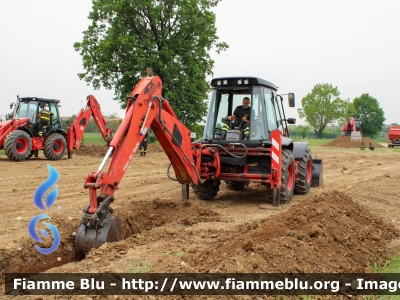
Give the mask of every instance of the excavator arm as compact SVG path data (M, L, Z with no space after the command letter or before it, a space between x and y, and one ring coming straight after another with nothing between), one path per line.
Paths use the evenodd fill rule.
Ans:
M158 76L143 77L134 89L128 99L125 117L112 140L108 151L97 171L89 174L83 186L89 190L90 203L83 212L83 219L77 233L76 244L78 251L82 254L86 254L90 249L99 247L106 242L111 242L123 239L122 221L112 215L112 210L109 206L114 200L113 196L119 185L147 130L151 128L167 155L174 169L177 180L182 184L187 185L192 183L198 185L207 180L212 180L218 177L221 171L219 155L217 150L211 147L192 146L189 129L180 122L169 104L168 100L162 98L162 82ZM107 172L102 171L107 161L113 155ZM210 159L202 160L206 155Z
M72 158L72 153L73 149L78 149L82 143L82 137L92 116L103 138L107 143L108 146L111 141L112 137L112 129L108 127L108 126L102 114L101 110L100 105L96 99L93 95L89 95L87 98L86 106L80 110L74 121L69 125L67 132L67 142L68 158Z

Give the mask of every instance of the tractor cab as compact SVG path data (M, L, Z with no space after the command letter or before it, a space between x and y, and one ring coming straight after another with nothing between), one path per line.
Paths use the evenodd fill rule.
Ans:
M26 118L30 118L30 126L29 128L34 137L38 135L37 125L39 121L38 117L40 110L40 105L45 104L53 115L49 125L46 127L46 131L48 132L60 129L62 129L58 107L60 100L39 98L33 97L27 97L23 98L20 98L15 109L15 119Z
M272 83L262 79L254 77L227 77L225 78L214 78L211 83L212 89L207 120L203 136L203 139L220 143L236 141L241 141L247 143L262 143L270 138L271 131L278 129L282 132L284 136L288 137L287 123L291 124L295 124L295 119L290 119L286 120L282 105L282 96L277 94L277 87ZM289 106L294 108L294 93L289 94ZM245 99L250 100L249 108L244 108ZM236 118L231 117L236 112ZM246 113L241 115L241 111Z

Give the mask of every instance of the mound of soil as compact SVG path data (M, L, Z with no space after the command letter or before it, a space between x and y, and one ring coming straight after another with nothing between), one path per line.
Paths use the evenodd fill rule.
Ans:
M28 237L21 238L14 236L15 240L19 243L18 248L13 250L0 250L0 283L4 282L4 273L23 272L42 272L54 267L78 260L78 255L75 249L75 237L72 233L76 231L82 219L73 218L69 218L59 211L58 213L48 214L51 218L51 223L57 227L62 237L59 248L53 253L46 255L42 255L34 248L32 239ZM47 248L53 244L53 239L51 235L47 238L43 238L44 242L43 244L39 244L40 247Z
M123 221L124 237L128 238L135 234L144 232L173 223L181 224L187 226L203 222L211 222L220 221L219 214L213 210L191 202L174 201L155 198L152 202L144 201L132 201L130 204L130 209L122 210L117 210L116 215ZM51 215L52 222L58 229L62 237L60 247L54 252L45 256L40 254L32 245L32 240L27 237L20 239L18 248L10 251L0 250L0 284L4 282L3 274L7 272L43 272L49 269L82 259L76 251L75 240L75 234L81 221L81 218L69 218L60 212L57 212ZM115 242L108 247L102 247L109 250L104 252L104 260L114 256L118 251L127 249L128 242L123 241L117 244ZM51 246L54 238L50 237L44 240L45 244L40 246L47 248ZM99 250L95 249L90 253L99 253ZM134 245L139 245L141 241L136 241ZM92 255L88 255L89 260ZM57 259L59 256L61 260Z
M74 150L74 154L81 156L104 157L107 152L109 148L108 146L104 145L83 145L85 144L81 145L79 149ZM147 153L159 153L164 152L163 148L158 144L149 144L148 146Z
M387 245L399 234L393 226L384 223L363 207L353 202L351 197L346 194L336 191L322 193L291 207L281 214L273 216L261 222L248 224L239 229L237 233L219 241L216 245L183 257L184 261L192 266L202 266L207 272L269 272L273 273L298 272L326 272L330 273L343 272L353 273L371 271L368 267L376 263L382 263L387 258L388 252Z
M134 234L150 230L155 227L160 227L173 222L189 226L201 222L219 221L218 213L208 208L186 201L179 201L161 200L157 198L151 204L146 201L132 201L129 210L120 210L116 214L123 222L124 236L126 238Z
M364 143L364 144L367 148L365 149L367 150L371 142L375 147L376 148L384 148L384 147L371 139L367 137L362 137L362 141L351 141L351 137L349 136L341 136L333 140L322 145L320 146L324 147L328 147L349 148L360 148L361 144Z
M109 148L107 145L87 145L83 144L77 149L73 151L74 156L75 154L81 156L101 157L104 157L107 152Z
M164 153L164 151L160 144L149 144L148 146L147 153Z

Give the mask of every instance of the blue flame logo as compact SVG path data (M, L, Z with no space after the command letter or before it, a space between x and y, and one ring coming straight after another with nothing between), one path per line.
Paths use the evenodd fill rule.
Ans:
M43 202L43 198L46 192L58 181L59 177L58 173L51 165L47 164L49 171L49 176L47 180L38 187L34 194L34 202L35 206L44 211L50 208L54 203L58 195L58 185L52 191L48 193L45 199L46 208ZM34 246L40 253L45 254L49 254L55 251L59 247L60 243L60 235L56 227L52 224L45 222L41 222L49 228L54 238L52 246L49 248L43 248L36 245ZM28 232L32 239L40 243L44 242L39 236L36 229L38 221L45 218L50 219L49 215L41 214L36 216L32 219L28 225ZM41 229L41 233L44 237L48 238L49 236L48 232L44 229Z
M43 203L43 197L46 192L57 182L59 178L59 174L58 173L51 165L47 164L49 171L49 175L48 179L39 186L35 192L34 197L34 203L38 208L42 210L46 210ZM47 208L50 208L54 203L58 195L58 186L56 186L54 190L49 193L46 197L45 201Z

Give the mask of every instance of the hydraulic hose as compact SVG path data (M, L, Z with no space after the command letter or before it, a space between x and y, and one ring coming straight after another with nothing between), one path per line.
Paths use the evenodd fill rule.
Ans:
M216 144L202 144L203 146L212 147L217 147L222 148L223 152L224 151L231 156L235 158L243 158L247 157L248 151L248 149L246 145L242 143L231 143L228 145L232 147L236 146L240 146L244 148L245 149L245 153L243 156L239 156L234 154L229 151L224 147L222 145Z
M177 178L172 178L169 173L170 168L172 164L170 163L167 168L166 173L168 178L174 181L178 181Z

